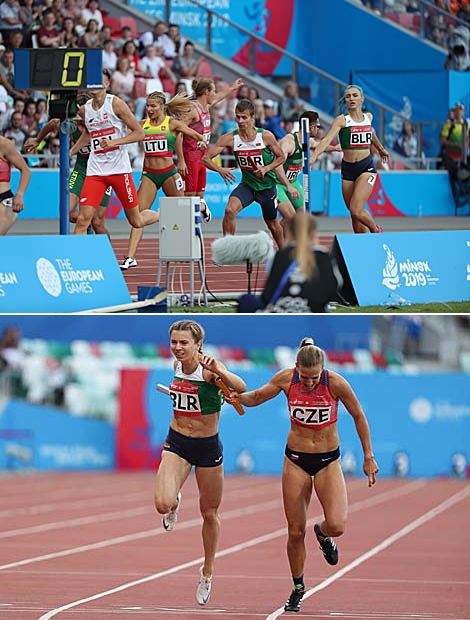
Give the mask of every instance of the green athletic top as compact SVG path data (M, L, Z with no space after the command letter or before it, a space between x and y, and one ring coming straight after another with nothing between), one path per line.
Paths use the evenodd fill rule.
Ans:
M303 153L302 148L299 141L297 133L293 133L294 138L295 142L295 147L294 152L290 155L286 157L286 160L283 166L285 172L288 180L291 182L295 181L302 170L303 166Z
M217 385L204 381L203 376L203 367L199 364L195 371L189 375L185 374L182 369L182 364L178 362L175 372L175 376L169 387L173 405L174 415L190 417L198 417L212 414L220 412L223 401L222 397L219 393L220 389Z
M258 128L254 141L246 142L240 138L238 130L233 131L234 142L233 151L235 158L242 173L242 181L255 191L262 191L274 187L277 182L277 178L273 169L266 173L263 180L254 175L254 171L269 164L276 158L271 151L265 144L262 136L263 128Z
M372 129L369 116L365 114L363 120L359 122L353 120L349 114L345 114L346 126L339 131L339 137L342 150L369 149L372 143Z

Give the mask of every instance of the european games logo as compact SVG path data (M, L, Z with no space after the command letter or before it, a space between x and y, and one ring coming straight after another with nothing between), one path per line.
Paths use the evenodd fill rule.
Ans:
M44 258L39 258L36 263L36 273L41 284L47 293L54 297L58 297L62 291L62 286L59 274L53 264L48 260Z
M419 398L414 400L410 403L410 415L413 420L418 423L426 423L431 419L432 415L432 406L431 402L427 399L423 398Z
M396 290L400 285L400 280L398 272L398 264L393 253L387 245L383 244L383 248L386 253L386 264L382 272L383 277L382 284L391 290Z

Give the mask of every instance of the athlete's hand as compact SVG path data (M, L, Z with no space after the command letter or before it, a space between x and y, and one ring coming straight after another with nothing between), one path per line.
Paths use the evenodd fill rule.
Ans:
M266 168L267 167L263 166L253 171L255 175L256 176L261 179L264 179L265 175L267 172Z
M388 151L386 149L382 149L380 153L381 153L381 160L384 164L388 163L390 159L390 155Z
M199 361L202 366L206 369L214 373L214 374L218 374L219 366L217 360L212 356L200 352L199 357Z
M227 186L236 181L236 177L233 173L234 168L220 168L219 173L222 177L224 181Z
M24 151L28 153L33 151L37 148L39 144L39 140L36 138L28 138L25 142L23 147Z
M13 212L17 213L21 212L24 208L24 204L23 195L18 193L13 197L12 208Z
M103 138L101 138L100 143L101 148L106 149L111 148L111 140L105 137Z
M183 161L178 161L177 166L178 171L181 176L186 176L188 171L187 166L185 160L181 160Z
M289 184L287 187L287 191L292 199L295 200L299 198L300 197L300 193L299 192L293 185Z
M375 484L376 480L376 474L378 473L379 469L374 457L374 456L364 458L363 470L365 474L368 478L369 487Z
M239 89L240 87L244 85L243 79L241 78L237 78L230 86L230 90L234 91Z
M196 146L197 150L206 150L207 148L207 144L205 140L199 140Z

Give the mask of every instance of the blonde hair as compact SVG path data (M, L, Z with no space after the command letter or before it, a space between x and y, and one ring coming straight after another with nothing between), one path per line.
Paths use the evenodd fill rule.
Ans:
M206 90L212 90L212 88L215 88L215 81L211 78L199 77L201 78L195 78L192 82L192 87L195 97L199 97L199 96L203 95Z
M304 211L297 211L293 218L289 222L289 231L292 238L295 243L295 247L293 250L293 255L305 277L309 279L313 277L316 271L317 267L315 256L311 246L311 239L317 228L317 222L313 215Z
M324 351L318 347L314 345L314 339L309 337L304 337L300 344L296 359L296 364L301 366L310 368L321 364L323 368L325 359Z
M205 332L202 326L198 323L194 321L190 320L181 320L172 324L169 329L170 337L173 331L189 331L194 339L195 343L200 345L199 349L202 349L202 345L205 337Z
M165 113L174 118L180 119L189 116L192 111L192 102L187 96L181 95L176 95L167 102L165 94L160 91L153 91L147 95L147 99L154 99L160 102L164 109Z

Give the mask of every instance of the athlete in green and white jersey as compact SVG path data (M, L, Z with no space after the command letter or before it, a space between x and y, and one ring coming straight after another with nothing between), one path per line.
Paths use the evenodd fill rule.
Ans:
M285 156L274 136L271 132L256 127L254 121L254 108L251 100L241 99L235 109L235 118L237 125L237 130L222 135L215 144L210 146L202 160L206 167L219 173L227 185L237 180L231 168L222 168L211 160L227 148L231 149L242 172L242 181L231 193L225 211L223 222L223 235L234 234L236 230L235 219L237 214L255 200L261 206L264 220L278 246L282 247L284 243L283 232L277 217L277 207L278 203L276 186L277 182L277 175L285 176L282 166L285 160ZM287 178L284 183L288 184Z
M175 358L174 364L175 376L169 387L173 408L173 415L163 448L161 462L157 472L155 486L155 508L163 517L163 526L166 531L173 530L181 504L181 490L194 465L196 482L199 493L199 506L203 520L202 533L204 552L204 563L200 570L196 599L199 605L205 605L209 600L215 557L220 531L219 508L222 500L223 486L223 450L218 431L222 400L216 380L220 378L230 388L238 392L244 392L247 386L241 378L227 369L223 363L202 352L204 330L200 324L191 320L179 320L170 326L170 349Z

